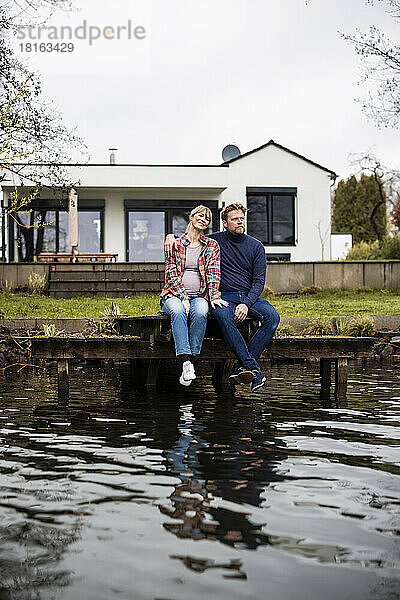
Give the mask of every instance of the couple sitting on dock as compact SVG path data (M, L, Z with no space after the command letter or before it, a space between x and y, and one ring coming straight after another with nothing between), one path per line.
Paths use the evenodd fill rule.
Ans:
M252 392L263 386L266 380L257 361L266 347L272 340L280 319L279 315L269 302L259 297L264 288L266 272L266 260L264 247L259 241L245 233L245 214L247 209L240 204L232 204L224 208L221 215L224 231L205 236L204 232L209 227L212 217L210 209L201 205L191 210L188 226L184 234L177 239L172 233L167 236L165 244L166 268L165 286L161 293L161 306L164 313L170 314L176 354L182 364L181 384L188 387L195 378L194 359L199 355L205 333L209 308L219 324L224 338L238 359L229 378L232 384L250 383ZM247 345L237 326L248 316L256 319L262 323Z

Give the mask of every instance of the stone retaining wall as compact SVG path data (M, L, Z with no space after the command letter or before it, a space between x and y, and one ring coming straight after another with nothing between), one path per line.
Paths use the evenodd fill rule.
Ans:
M311 262L269 263L267 267L267 285L277 293L296 292L302 288L314 285L323 288L352 288L357 287L400 288L400 261L355 262L343 261L337 262ZM84 283L86 273L89 287L89 273L92 278L97 274L104 273L104 278L108 280L107 273L112 272L112 279L117 289L121 288L119 295L129 294L138 289L157 293L163 284L163 277L164 265L160 263L117 263L61 264L16 263L12 264L0 264L0 282L6 281L14 287L27 287L30 273L35 272L46 275L47 281L54 278L62 272L65 278L70 279L80 273ZM157 286L149 287L149 280L156 282ZM109 296L113 295L111 286ZM50 279L50 269L52 275Z

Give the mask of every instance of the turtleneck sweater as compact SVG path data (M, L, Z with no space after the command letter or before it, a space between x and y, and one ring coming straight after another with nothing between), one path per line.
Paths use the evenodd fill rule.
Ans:
M266 259L264 247L258 240L246 234L232 234L226 231L213 233L208 236L216 240L220 246L221 256L221 280L219 289L222 293L227 292L245 292L246 296L243 302L250 308L258 299L264 288L266 273Z

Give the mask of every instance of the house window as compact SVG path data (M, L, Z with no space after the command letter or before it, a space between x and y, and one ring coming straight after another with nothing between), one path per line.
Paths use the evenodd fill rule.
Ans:
M15 259L20 262L32 262L36 256L43 252L71 252L68 237L68 212L64 209L66 202L54 202L50 200L36 200L32 205L32 211L20 211L16 216L16 222L10 219L9 224L10 246L10 261ZM103 237L104 201L86 200L79 200L78 212L79 252L98 253L103 252ZM39 227L35 226L39 217L45 225Z
M163 246L165 235L165 216L163 212L140 211L129 211L128 216L128 249L129 247L128 261L147 262L159 262L163 261Z
M189 220L189 215L193 207L199 204L203 204L211 209L213 217L212 227L209 232L218 230L218 201L199 201L195 203L189 200L125 200L126 224L126 260L130 262L164 262L164 241L166 233L173 233L178 236L182 235L185 231Z
M295 245L295 206L296 188L247 188L247 227L248 233L268 246L280 246Z
M102 252L102 215L100 210L86 210L78 210L78 247L79 253L98 253ZM68 213L59 211L59 216L58 237L59 241L58 252L68 252L71 248L69 245L69 236Z

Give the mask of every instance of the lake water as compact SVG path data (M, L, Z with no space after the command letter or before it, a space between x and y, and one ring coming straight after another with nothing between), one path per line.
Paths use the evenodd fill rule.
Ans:
M350 363L348 399L337 404L334 398L323 402L319 399L319 374L316 364L280 364L272 367L271 379L260 393L251 394L244 390L235 398L215 392L208 377L187 389L164 385L160 391L149 393L134 387L127 368L102 371L97 365L74 366L71 377L71 398L68 406L57 406L55 369L36 374L26 371L0 381L0 600L64 599L69 600L189 600L193 599L338 600L397 600L400 596L400 474L400 367Z

